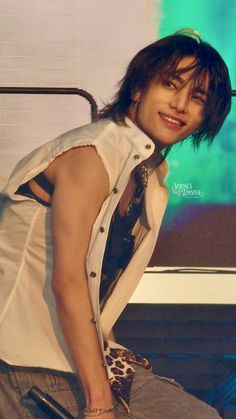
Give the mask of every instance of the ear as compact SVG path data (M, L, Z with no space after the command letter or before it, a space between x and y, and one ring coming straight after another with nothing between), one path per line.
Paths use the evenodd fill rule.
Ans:
M132 94L132 98L133 102L139 102L141 97L141 93L142 93L140 89L138 90L137 90Z

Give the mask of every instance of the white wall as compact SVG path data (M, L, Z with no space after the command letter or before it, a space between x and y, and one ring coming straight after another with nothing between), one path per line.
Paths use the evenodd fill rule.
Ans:
M159 1L149 0L0 0L0 86L31 86L76 87L88 90L100 105L111 97L114 91L114 86L121 77L128 62L138 50L155 39L159 17L158 8ZM0 95L0 186L19 158L40 144L73 127L90 121L89 106L85 100L74 96L62 96Z

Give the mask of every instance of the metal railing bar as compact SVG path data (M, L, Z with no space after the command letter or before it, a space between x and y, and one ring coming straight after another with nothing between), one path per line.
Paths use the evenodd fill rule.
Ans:
M0 86L0 94L37 94L60 95L78 95L85 98L89 102L91 110L91 120L93 121L97 119L97 104L95 100L91 94L86 91L82 89L77 88L59 87L18 87Z

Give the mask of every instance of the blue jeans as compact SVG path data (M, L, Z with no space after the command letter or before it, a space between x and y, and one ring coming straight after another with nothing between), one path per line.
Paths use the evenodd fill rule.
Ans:
M27 394L30 388L35 385L55 399L76 418L83 418L83 396L81 386L75 374L37 368L14 367L0 361L0 419L21 419L26 418L49 419L49 415L43 411L37 405ZM180 385L171 379L157 376L145 370L141 367L135 367L136 372L132 388L130 404L132 414L128 415L121 406L116 406L116 419L122 419L126 418L141 419L219 419L220 417L214 409L184 391Z

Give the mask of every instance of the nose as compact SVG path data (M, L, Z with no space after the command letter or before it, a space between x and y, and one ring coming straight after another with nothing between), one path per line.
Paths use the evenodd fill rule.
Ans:
M175 90L169 101L169 105L171 109L175 109L178 113L186 113L188 109L189 99L189 90L187 90L186 87L186 86L181 89Z

